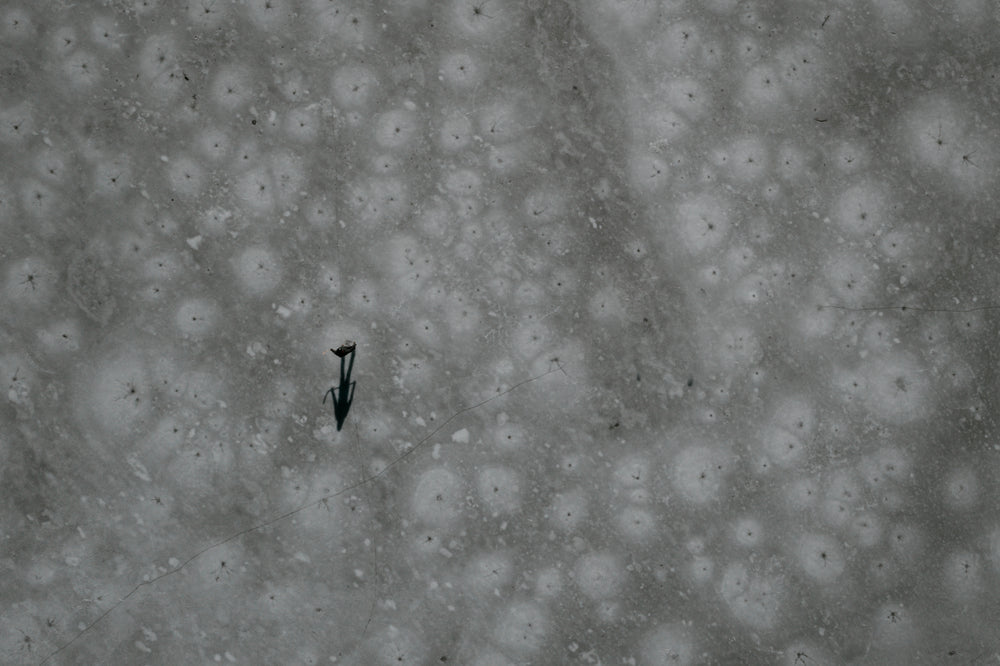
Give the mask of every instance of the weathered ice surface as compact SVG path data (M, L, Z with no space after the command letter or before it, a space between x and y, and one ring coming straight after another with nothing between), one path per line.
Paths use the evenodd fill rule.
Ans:
M1000 660L1000 436L998 422L1000 8L994 0L797 0L791 3L701 0L8 0L0 4L0 656L2 664L648 664L987 664Z

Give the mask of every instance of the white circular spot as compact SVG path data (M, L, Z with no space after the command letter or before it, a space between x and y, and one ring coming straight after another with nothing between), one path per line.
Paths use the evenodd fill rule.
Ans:
M458 35L481 42L498 40L519 24L521 14L518 3L501 0L451 0L449 10L450 23Z
M862 369L866 390L864 397L864 404L872 413L888 422L898 425L924 419L928 416L932 408L932 399L931 384L926 370L916 359L907 354L899 353L878 358L864 364Z
M688 198L678 205L672 225L677 229L682 244L693 254L700 254L719 246L728 234L730 226L729 203L717 195L703 193Z
M850 526L850 532L855 542L862 548L870 548L878 544L881 540L882 532L880 521L874 514L868 513L863 513L852 520Z
M277 259L269 249L255 245L243 251L236 261L236 273L244 290L253 295L261 296L270 293L280 284L282 277L282 271L281 266Z
M839 545L832 537L816 534L808 534L799 538L796 548L798 559L801 567L805 574L820 584L830 584L836 581L844 571L845 563L843 552Z
M975 469L963 466L952 470L944 479L944 499L947 507L957 510L966 510L975 506L978 501L980 486Z
M733 563L726 568L719 584L719 594L737 620L750 627L758 629L766 629L772 627L778 618L783 594L781 579L774 575L752 573L743 563Z
M381 114L377 119L375 125L375 140L380 146L390 149L398 149L406 146L416 137L420 128L419 118L415 112L405 109L397 109Z
M684 666L694 663L696 656L696 649L687 629L680 623L659 626L645 634L642 640L640 649L643 660L642 664L650 666Z
M275 202L275 187L269 170L262 164L249 169L239 176L234 184L233 189L237 202L248 212L259 214L264 214L273 209Z
M624 584L625 572L621 558L611 553L590 553L582 556L577 560L574 571L576 584L584 595L594 600L601 600L617 595L621 590Z
M465 568L465 581L474 593L492 595L494 591L505 588L511 581L514 571L513 563L510 554L506 552L491 552L475 556Z
M233 146L232 140L224 130L210 127L199 132L195 142L201 154L213 161L218 161L226 157Z
M694 557L689 566L689 574L694 582L701 584L711 581L714 574L714 561L710 557L698 555Z
M239 64L228 64L220 67L214 78L210 90L210 95L213 101L224 111L234 111L247 105L253 99L253 84L254 78L248 68Z
M118 436L124 436L143 423L152 411L153 398L146 362L137 354L127 352L122 355L103 359L84 380L81 386L81 404L87 405L95 424Z
M539 572L535 582L535 588L538 594L544 598L553 598L557 596L562 592L563 586L562 575L559 569L554 567L549 567Z
M214 329L220 317L220 310L218 305L210 299L197 297L184 300L177 309L175 316L175 324L183 335L197 338L202 337Z
M543 645L549 630L549 620L543 608L538 604L531 602L517 602L510 605L502 612L493 632L494 638L499 645L521 654L527 654L535 652Z
M461 515L463 503L463 484L458 476L444 468L433 468L422 473L413 492L411 508L417 519L433 526L444 526L449 524Z
M675 488L685 500L697 504L703 504L718 498L728 471L725 459L715 448L704 445L689 446L681 451L673 461L672 478Z
M170 161L167 168L167 178L172 190L184 197L193 198L200 193L205 183L205 176L204 169L193 159L187 156L181 156Z
M857 236L868 236L881 229L891 226L891 218L892 206L885 186L876 182L866 181L849 187L839 195L833 205L832 218L839 228L850 234Z
M507 422L497 428L494 432L493 440L496 446L501 452L511 453L520 450L527 443L528 439L525 429L520 424L513 422Z
M38 257L26 257L10 263L7 272L4 292L9 302L20 306L36 308L46 306L54 294L58 274L48 262Z
M800 438L783 428L772 428L765 435L763 441L763 448L770 461L782 467L789 467L801 461L806 452L806 447Z
M656 533L656 520L653 514L645 509L634 506L628 506L617 516L617 524L619 531L628 542L635 543L645 543Z
M613 473L613 477L616 483L625 488L633 488L641 486L647 481L651 468L650 460L646 456L639 454L634 454L625 457L615 468Z
M442 58L439 71L444 84L456 89L469 89L481 82L485 73L484 68L475 56L465 52L456 52L447 54Z
M742 97L746 111L761 117L778 112L788 107L784 81L775 68L768 64L759 64L752 67L746 74L743 82Z
M560 531L570 532L588 517L588 504L586 496L579 488L558 493L553 499L548 511L550 520Z
M508 467L489 467L480 471L477 477L477 485L480 497L489 511L494 514L506 515L514 513L520 509L521 503L521 491L519 475Z
M373 647L373 661L368 663L373 663L379 666L414 666L427 663L429 648L416 632L406 627L399 628L391 624L387 628L372 637L369 642Z
M734 528L734 537L736 542L742 546L751 547L758 545L762 539L763 533L761 525L756 519L749 518L745 518L738 521Z

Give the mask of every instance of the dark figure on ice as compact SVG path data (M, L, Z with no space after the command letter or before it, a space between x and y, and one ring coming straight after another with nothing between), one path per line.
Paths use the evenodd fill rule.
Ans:
M333 403L338 432L342 428L353 401L356 382L350 380L355 357L356 343L349 340L336 349L330 350L340 358L340 375L339 386L330 388L324 395L323 402L325 404L327 393L331 396ZM345 359L349 355L350 361L345 370Z

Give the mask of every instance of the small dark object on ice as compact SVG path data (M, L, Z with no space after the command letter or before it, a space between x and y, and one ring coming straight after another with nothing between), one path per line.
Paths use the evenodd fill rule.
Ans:
M356 346L356 342L348 340L346 340L341 346L336 349L330 349L333 353L342 358L355 351Z

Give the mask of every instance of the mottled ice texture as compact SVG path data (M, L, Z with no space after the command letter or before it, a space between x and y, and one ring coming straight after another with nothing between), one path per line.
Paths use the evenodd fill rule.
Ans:
M8 0L0 4L0 599L0 662L7 664L648 664L987 664L1000 660L1000 441L998 405L1000 12L995 2L652 0ZM330 348L357 341L350 377Z

